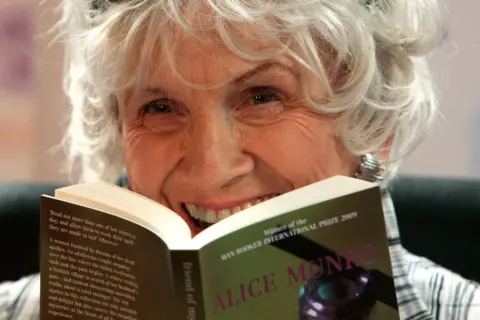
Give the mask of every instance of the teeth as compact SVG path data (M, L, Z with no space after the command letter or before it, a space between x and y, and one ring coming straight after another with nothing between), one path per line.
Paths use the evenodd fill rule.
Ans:
M187 210L190 214L191 215L196 218L197 218L197 207L193 205L189 204L187 204L185 205Z
M255 205L270 199L275 196L268 196L251 202L250 201L245 203L240 206L236 206L232 208L226 209L222 209L217 211L201 207L191 204L185 204L185 207L189 214L194 218L201 221L212 224L227 218L232 215L249 208Z
M233 208L233 214L240 212L242 209L238 206L237 206Z
M217 222L217 217L215 211L211 210L206 210L205 212L204 219L201 220L205 220L203 221L210 223L213 223ZM199 218L201 218L200 216Z
M231 215L230 210L226 209L222 210L221 210L218 216L219 220L222 220L230 216Z

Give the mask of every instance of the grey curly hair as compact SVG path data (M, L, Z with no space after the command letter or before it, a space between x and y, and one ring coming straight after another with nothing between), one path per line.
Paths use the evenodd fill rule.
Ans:
M158 46L170 49L165 52L173 52L172 24L196 36L205 37L205 29L213 30L218 38L234 52L245 59L266 59L281 52L290 56L322 82L329 99L321 103L308 99L312 107L323 113L335 113L340 124L338 136L353 155L380 152L389 140L390 153L386 169L387 178L393 176L401 160L420 140L426 133L437 113L436 95L426 63L426 56L433 51L442 33L440 7L436 0L185 0L126 0L115 2L104 0L63 0L63 17L59 24L64 36L66 48L65 89L71 105L71 117L64 141L68 158L69 169L77 174L80 181L97 180L115 181L124 168L121 133L122 91L141 81ZM238 24L247 24L257 31L253 36L278 42L278 47L268 52L251 52L234 40ZM200 7L208 9L208 15L201 24L188 18L186 12ZM139 61L134 70L127 70L131 60Z

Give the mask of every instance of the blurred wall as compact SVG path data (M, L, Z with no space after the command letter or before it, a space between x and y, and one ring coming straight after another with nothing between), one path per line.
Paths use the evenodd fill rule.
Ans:
M35 11L30 0L20 0L13 2L2 0L0 4L0 179L18 179L25 180L34 177L34 166L36 126L35 115L36 117L35 99L33 90L35 81L34 77L35 67L33 59L35 50L35 44L31 35L35 32Z
M65 96L62 90L62 85L63 59L61 43L53 38L55 34L51 29L59 18L61 14L56 10L61 0L46 0L41 6L37 13L37 25L38 35L35 40L37 51L36 53L35 96L37 108L36 129L37 138L35 148L35 155L36 160L33 171L33 179L42 181L53 180L61 181L66 179L66 175L62 173L63 158L63 151L57 147L60 143L67 120L68 110L68 104Z
M23 9L26 16L31 15L36 34L33 43L17 44L16 52L22 48L29 53L32 60L31 85L27 80L23 88L16 91L0 92L0 180L65 180L65 175L59 172L63 158L61 152L52 152L51 148L59 144L67 113L66 100L61 89L62 53L61 43L52 42L54 35L47 33L59 17L58 12L54 10L60 0L43 0L41 7L35 0L0 0L0 21L7 7L20 7L24 3L28 4ZM477 0L449 1L448 5L448 14L449 42L432 57L431 63L442 99L441 108L444 117L438 122L434 132L406 161L400 173L433 176L480 177L480 20L477 16L480 11L480 2ZM8 59L18 58L18 54L6 54L13 49L12 43L2 43L0 22L0 68L12 64ZM28 8L38 8L28 12Z
M447 13L448 41L431 59L431 64L441 96L441 110L444 118L439 120L432 135L407 159L402 168L403 173L418 175L451 176L469 178L480 178L480 20L478 16L480 9L480 0L465 0L459 1L449 0Z
M0 0L0 181L17 180L24 181L35 180L39 181L64 180L65 176L60 170L63 159L61 150L55 152L54 147L59 144L64 126L66 113L66 100L61 89L62 55L62 45L54 40L54 34L51 30L60 15L56 8L60 0L37 1L33 0ZM15 80L18 76L23 74L23 78Z

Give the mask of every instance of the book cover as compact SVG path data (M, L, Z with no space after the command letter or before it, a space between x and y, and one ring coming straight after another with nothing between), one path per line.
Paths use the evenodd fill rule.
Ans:
M172 274L169 251L165 243L150 231L136 224L107 213L47 197L41 197L41 259L40 263L41 279L40 313L42 320L57 319L100 319L105 320L174 319L175 305Z
M245 227L196 248L193 241L191 249L173 250L154 232L133 222L115 215L53 198L42 197L41 233L41 319L92 319L115 320L159 319L220 320L226 319L347 320L367 319L374 320L398 320L399 316L379 188L373 188L295 210Z
M398 309L385 227L380 191L375 188L298 210L254 225L221 238L200 250L199 272L201 279L196 290L202 290L203 301L197 302L204 307L204 314L192 314L196 301L191 301L179 319L206 319L225 320L245 319L332 320L342 319L349 320L364 319L387 320L399 319Z

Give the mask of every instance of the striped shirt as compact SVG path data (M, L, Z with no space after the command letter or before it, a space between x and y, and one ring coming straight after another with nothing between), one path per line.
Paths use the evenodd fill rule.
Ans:
M480 320L480 285L466 279L443 268L429 260L412 254L402 247L400 240L398 227L392 201L389 195L386 191L383 197L383 201L388 237L401 320ZM39 312L40 274L23 277L19 281L0 284L0 320L34 320L39 319Z

